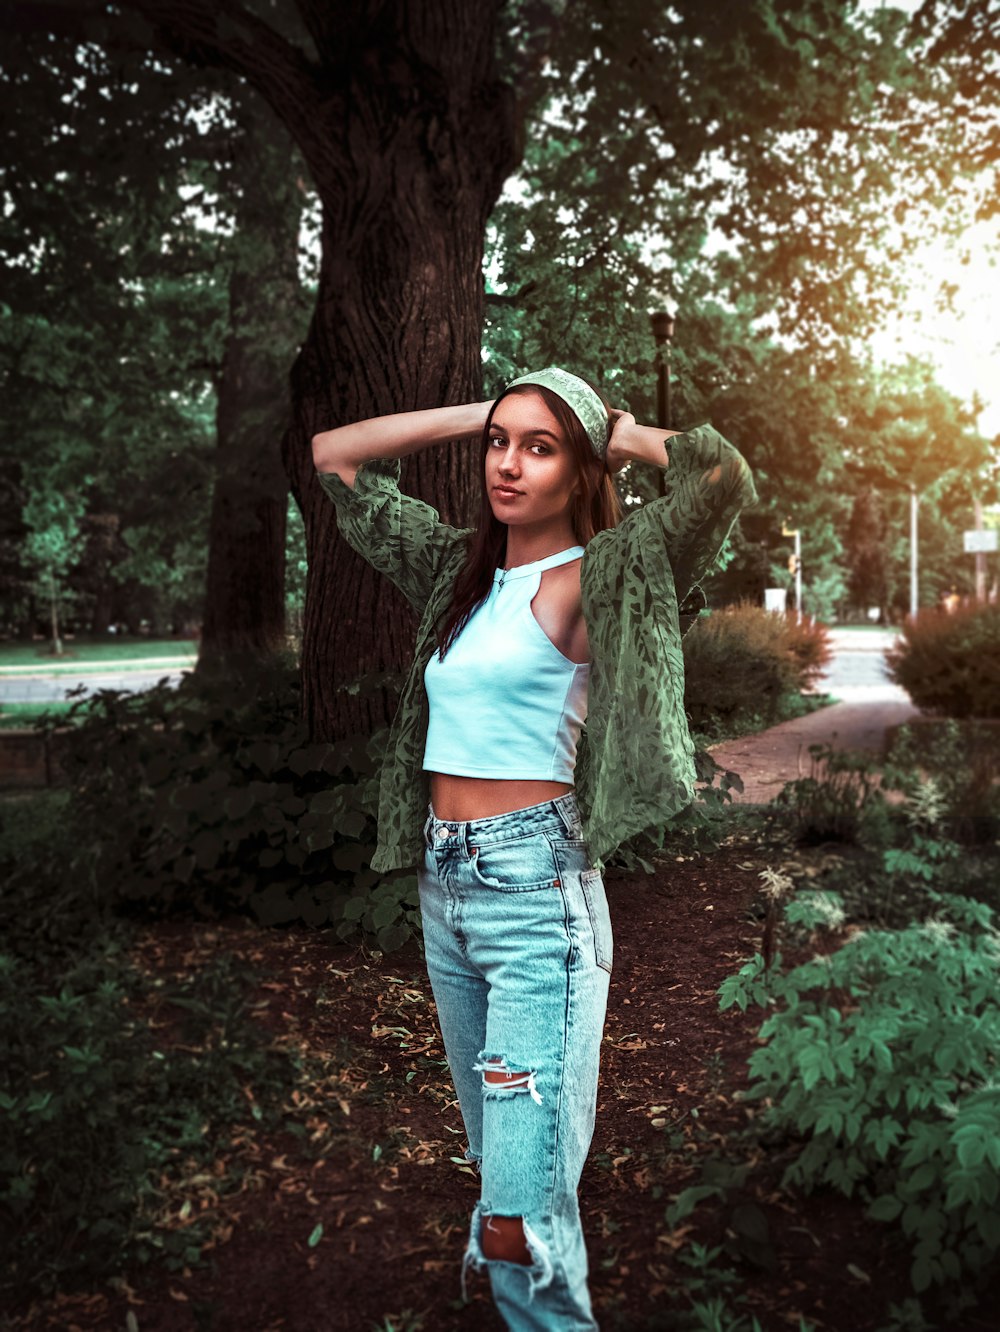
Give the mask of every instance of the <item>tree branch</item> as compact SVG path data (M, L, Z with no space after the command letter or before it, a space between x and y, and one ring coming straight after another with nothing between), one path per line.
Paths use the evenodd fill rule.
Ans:
M109 11L105 0L0 0L0 13L7 29L27 34L47 32L70 39L141 50L165 50L195 66L226 68L247 81L266 101L308 156L307 144L314 149L318 112L319 69L302 50L236 0L117 0L117 12ZM323 87L324 99L330 99L328 71Z

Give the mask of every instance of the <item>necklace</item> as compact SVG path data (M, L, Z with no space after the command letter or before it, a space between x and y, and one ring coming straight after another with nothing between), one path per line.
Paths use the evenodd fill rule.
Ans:
M504 569L501 574L497 587L498 592L502 589L508 570Z

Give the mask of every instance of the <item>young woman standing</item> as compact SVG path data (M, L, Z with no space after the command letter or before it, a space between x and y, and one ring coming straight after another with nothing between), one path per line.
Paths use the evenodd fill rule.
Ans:
M626 838L660 827L693 797L693 749L685 721L678 604L712 565L739 509L754 498L750 474L740 454L708 425L683 434L638 425L628 412L610 410L588 383L551 366L514 381L496 401L391 415L320 433L313 440L314 462L349 543L402 590L421 616L415 656L390 733L381 779L378 846L371 865L382 872L418 863L426 961L469 1144L483 1180L462 1269L487 1267L496 1304L510 1329L561 1332L594 1329L576 1190L593 1132L600 1048L612 960L612 933L600 866ZM442 525L435 510L398 490L399 458L426 447L473 435L482 438L482 499L478 525L470 531ZM612 476L631 460L667 468L665 496L623 516Z

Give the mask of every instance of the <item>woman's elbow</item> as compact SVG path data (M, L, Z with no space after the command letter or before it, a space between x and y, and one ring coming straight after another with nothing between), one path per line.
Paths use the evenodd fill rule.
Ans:
M337 470L338 456L338 450L336 445L338 430L333 429L319 432L312 437L311 444L314 467L320 472Z

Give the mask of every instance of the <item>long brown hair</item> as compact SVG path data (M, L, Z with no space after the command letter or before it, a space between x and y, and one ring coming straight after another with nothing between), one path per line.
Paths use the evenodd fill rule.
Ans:
M539 394L558 422L570 446L581 484L571 507L571 521L577 543L585 546L599 531L616 526L623 516L622 504L611 475L598 457L582 424L570 406L558 395L541 385L522 385L504 391L492 405L482 432L480 459L481 500L477 524L470 535L466 561L456 580L452 598L438 625L439 654L442 659L453 644L474 611L488 595L496 569L506 557L507 526L494 516L485 482L485 463L493 417L498 406L509 394L529 392ZM607 410L607 401L599 394Z

